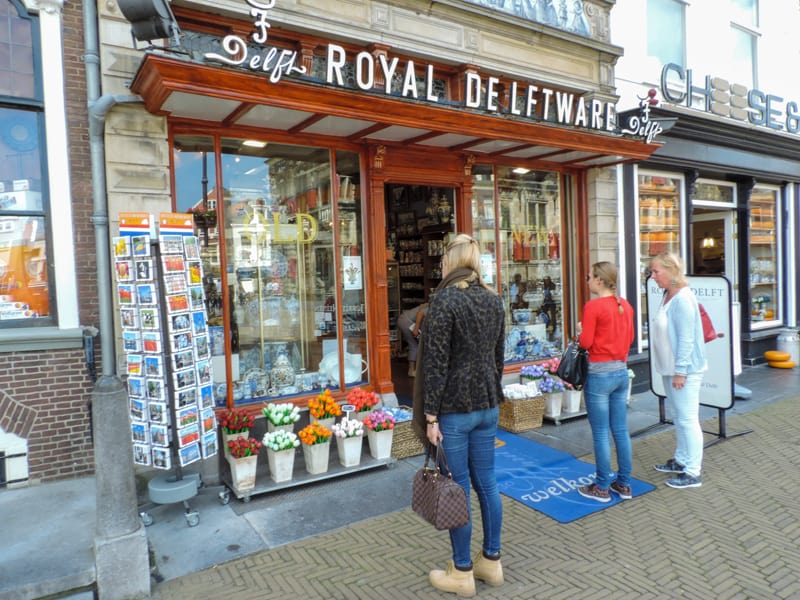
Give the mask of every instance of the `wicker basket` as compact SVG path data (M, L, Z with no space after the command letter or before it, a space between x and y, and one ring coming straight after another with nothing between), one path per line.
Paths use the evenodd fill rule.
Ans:
M542 395L523 399L507 399L499 406L499 426L503 429L515 433L541 427L543 420L545 401Z
M422 454L424 451L424 447L422 443L415 434L413 430L411 421L402 421L395 424L392 444L391 455L397 459L401 459Z

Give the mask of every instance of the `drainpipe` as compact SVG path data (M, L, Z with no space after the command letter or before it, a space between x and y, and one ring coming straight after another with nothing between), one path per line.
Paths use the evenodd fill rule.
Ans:
M100 95L100 72L97 9L95 0L84 0L82 4L88 108L93 201L92 219L95 234L99 320L102 355L102 374L95 384L92 399L92 417L94 441L96 502L96 524L94 542L96 588L99 596L105 600L129 600L150 598L150 567L145 530L138 513L136 488L129 423L129 406L126 387L116 372L115 344L112 313L113 305L110 261L109 226L105 164L104 130L106 115L116 104L141 101L137 96Z
M93 210L92 219L96 243L96 258L100 338L102 351L102 376L113 376L116 372L115 346L112 311L113 303L110 260L109 227L105 165L104 131L106 115L116 104L141 102L141 97L133 95L100 95L100 71L99 48L97 25L97 10L95 2L82 2L83 11L86 75L89 122L90 149L93 197Z

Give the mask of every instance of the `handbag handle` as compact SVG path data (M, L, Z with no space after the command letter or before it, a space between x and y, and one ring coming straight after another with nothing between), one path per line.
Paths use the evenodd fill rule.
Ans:
M436 444L435 462L433 467L429 467L429 463L433 456L433 445L427 442L426 447L426 456L424 466L425 470L435 471L437 475L440 474L452 478L452 473L447 462L446 454L441 444ZM442 469L444 466L444 472Z

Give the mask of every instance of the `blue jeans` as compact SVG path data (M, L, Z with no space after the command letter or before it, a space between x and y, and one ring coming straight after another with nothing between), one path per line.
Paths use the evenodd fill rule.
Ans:
M447 414L439 416L440 430L443 436L441 443L455 481L463 487L469 500L470 496L470 482L475 489L480 505L483 529L483 551L487 554L498 554L501 549L502 506L495 475L495 440L500 409L496 408L469 413ZM450 537L454 564L459 567L469 567L472 563L471 552L472 519L468 524L450 531Z
M584 389L584 397L593 439L596 467L596 485L602 489L608 489L611 482L611 455L609 431L613 437L617 455L618 472L616 481L621 485L629 486L632 467L632 449L627 420L627 399L629 387L627 368L614 371L602 373L589 373Z
M676 448L674 457L676 461L685 466L685 471L689 476L697 477L701 475L704 439L699 417L699 397L701 384L704 376L702 372L688 373L684 387L678 391L672 387L672 376L663 376L663 383L666 394L668 408L672 411L676 437Z

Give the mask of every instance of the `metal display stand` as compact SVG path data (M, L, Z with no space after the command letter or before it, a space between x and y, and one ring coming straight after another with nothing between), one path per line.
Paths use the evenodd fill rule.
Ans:
M549 416L545 414L543 418L553 422L557 425L561 425L561 422L566 421L585 416L587 415L587 410L580 410L573 412L566 412L562 411L558 416Z

